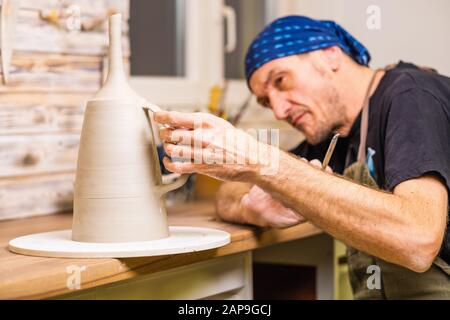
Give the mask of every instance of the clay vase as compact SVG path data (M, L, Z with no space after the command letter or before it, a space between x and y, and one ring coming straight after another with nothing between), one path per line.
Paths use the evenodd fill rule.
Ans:
M183 185L188 177L184 176L171 184L163 184L151 123L152 116L147 117L143 108L146 102L129 87L123 66L121 43L121 14L114 14L109 19L109 69L107 78L103 87L86 105L81 135L74 192L74 211L72 233L72 241L100 243L148 241L169 237L164 194Z

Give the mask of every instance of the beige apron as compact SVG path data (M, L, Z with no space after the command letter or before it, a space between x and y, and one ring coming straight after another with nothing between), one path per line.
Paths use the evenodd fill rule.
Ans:
M348 260L350 281L355 299L450 299L450 267L442 258L437 257L429 270L423 273L417 273L410 270L364 253L347 246L347 256ZM344 175L359 183L372 187L378 188L376 181L373 179L366 164L366 142L369 120L369 100L370 90L373 84L375 76L374 75L366 94L361 120L360 139L360 143L356 162L351 165L344 171ZM373 265L379 267L381 284L380 288L369 289L368 280L373 274L373 268L368 267Z

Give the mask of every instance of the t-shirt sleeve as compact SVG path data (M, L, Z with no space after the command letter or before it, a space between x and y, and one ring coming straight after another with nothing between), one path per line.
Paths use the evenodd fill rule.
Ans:
M442 178L449 190L450 188L450 120L449 109L439 100L429 92L418 88L414 88L395 96L391 103L386 126L385 144L384 148L385 152L385 184L384 188L392 191L398 184L409 179L416 178L428 173L436 174Z

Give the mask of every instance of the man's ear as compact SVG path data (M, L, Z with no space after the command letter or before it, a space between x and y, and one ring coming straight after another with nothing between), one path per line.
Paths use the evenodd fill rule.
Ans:
M323 55L323 57L326 63L327 63L331 70L336 71L341 67L342 61L343 56L342 58L343 53L340 47L335 45L324 49L322 49Z

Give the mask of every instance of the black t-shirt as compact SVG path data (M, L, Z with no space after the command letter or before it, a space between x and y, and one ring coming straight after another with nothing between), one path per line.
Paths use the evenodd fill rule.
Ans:
M422 70L411 64L400 62L396 67L386 72L369 101L369 125L367 141L367 147L374 151L373 160L375 171L373 175L378 184L382 189L392 191L396 185L404 181L421 176L428 173L434 174L442 180L450 191L450 78L428 71ZM356 161L356 157L359 144L360 114L352 127L349 136L338 140L330 165L335 172L342 173L347 166ZM316 145L303 143L290 152L311 159L317 159L322 160L328 147L330 139ZM448 224L440 255L450 265L450 223Z

